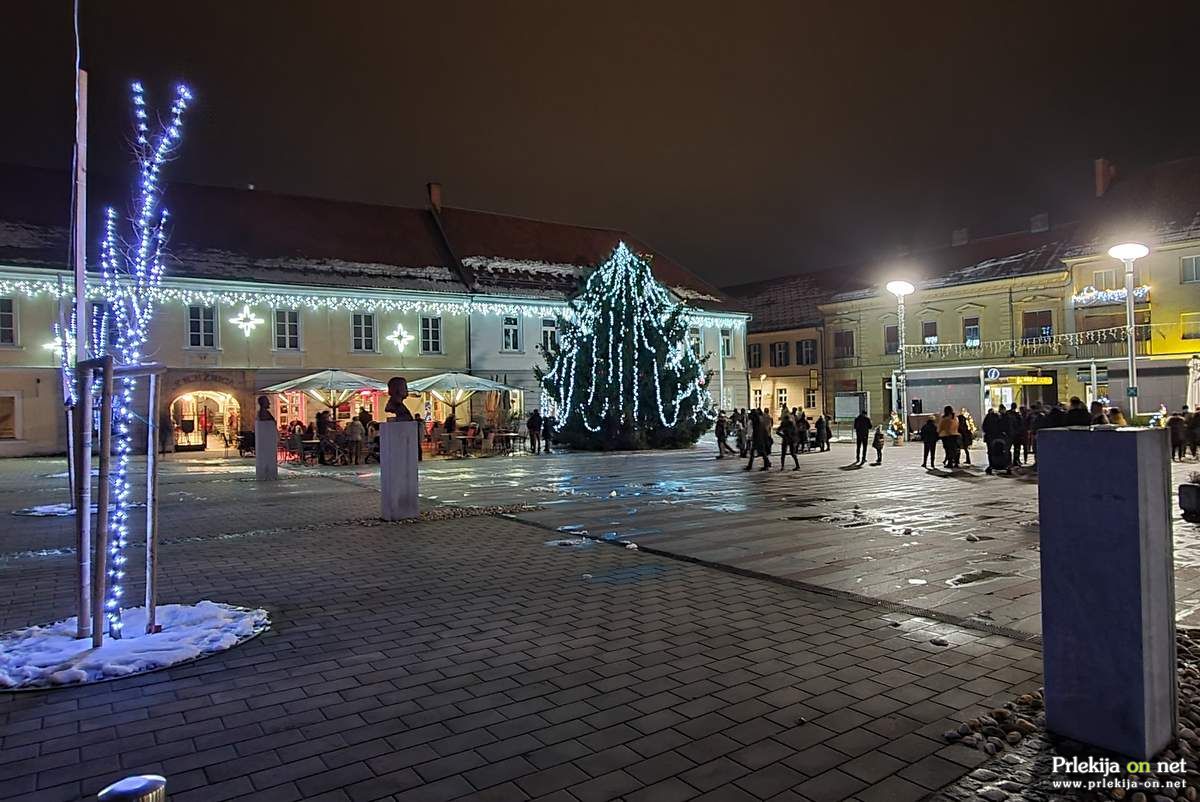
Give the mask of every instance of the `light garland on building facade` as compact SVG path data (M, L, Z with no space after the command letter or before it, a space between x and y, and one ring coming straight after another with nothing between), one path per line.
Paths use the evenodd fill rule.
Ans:
M1124 344L1127 331L1126 325L1052 335L1004 340L982 341L977 344L953 343L930 345L905 345L906 359L933 361L946 359L986 357L1007 357L1026 349L1070 347L1104 344ZM1178 328L1177 324L1139 324L1134 327L1136 338L1141 341L1150 339L1156 329Z
M1126 299L1126 290L1122 288L1103 290L1099 290L1092 286L1084 287L1079 293L1072 296L1072 304L1077 307L1124 304ZM1134 288L1133 293L1135 302L1146 302L1149 298L1151 288L1147 285L1142 285Z

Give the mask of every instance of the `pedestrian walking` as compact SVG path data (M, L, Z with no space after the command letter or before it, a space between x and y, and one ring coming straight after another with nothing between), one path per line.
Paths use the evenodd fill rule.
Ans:
M878 466L882 465L882 457L885 441L882 426L876 426L872 442L872 447L876 452L877 456L876 461L871 465Z
M951 406L946 406L938 423L938 433L943 445L945 455L943 466L949 468L957 468L959 460L959 421Z
M867 457L868 440L873 425L871 420L864 409L856 418L853 424L856 437L856 451L855 464L861 465L866 463Z
M829 437L829 433L827 421L824 415L818 415L815 424L816 445L820 452L826 451Z
M781 440L780 471L784 470L786 458L790 453L794 463L793 470L799 470L799 464L797 456L798 432L794 418L790 414L785 412L782 417L778 432Z
M540 452L540 441L542 429L542 417L540 411L536 409L528 415L526 425L530 443L530 452L536 455ZM448 425L446 431L450 431Z
M743 410L736 410L733 422L733 428L736 445L741 458L745 458L747 455L749 440L745 415Z
M799 449L802 454L810 450L810 434L811 424L803 409L801 409L796 421L799 444Z
M724 411L720 411L715 426L715 433L718 445L718 450L717 459L723 459L726 453L731 455L735 454L734 450L727 443L729 423L725 415Z
M1172 457L1173 461L1183 461L1187 435L1187 424L1186 419L1180 411L1172 414L1167 418L1166 424L1169 434Z
M363 456L363 446L366 435L366 431L364 426L359 418L355 417L350 420L346 427L345 433L350 449L350 455L351 463L355 465L362 464Z
M926 421L919 431L919 435L923 446L923 458L922 467L926 467L931 468L935 467L936 453L936 446L939 440L938 426L931 417Z
M965 459L967 465L971 465L970 448L973 443L974 435L969 417L966 410L964 408L958 416L958 428L960 452L960 457Z
M765 417L760 410L754 409L750 414L750 445L749 450L750 456L749 461L744 470L751 470L756 457L761 456L763 464L760 470L765 471L769 469L770 464L767 452L769 436L769 431L766 427Z
M551 444L556 423L556 419L550 414L542 415L541 436L544 453L550 454L551 450Z

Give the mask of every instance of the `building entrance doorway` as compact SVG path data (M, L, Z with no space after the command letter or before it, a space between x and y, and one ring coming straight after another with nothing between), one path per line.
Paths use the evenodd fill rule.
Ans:
M170 414L176 451L202 451L210 449L220 450L236 445L238 433L241 427L241 412L239 404L230 393L203 390L185 393L178 396L170 403Z

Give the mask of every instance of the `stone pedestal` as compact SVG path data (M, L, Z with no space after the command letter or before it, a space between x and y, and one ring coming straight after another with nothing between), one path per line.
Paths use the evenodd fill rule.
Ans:
M418 431L420 424L416 421L390 421L380 424L380 448L381 518L390 521L419 517L417 460L419 446Z
M272 420L255 420L255 445L256 481L274 481L278 479L278 431L276 422Z
M1113 430L1049 429L1037 433L1044 675L1047 727L1058 734L1136 759L1149 759L1174 737L1176 728L1176 659L1173 554L1168 433L1164 430L1136 429Z

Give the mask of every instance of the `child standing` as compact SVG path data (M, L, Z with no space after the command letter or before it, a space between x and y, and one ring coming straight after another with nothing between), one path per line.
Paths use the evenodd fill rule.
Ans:
M877 455L877 460L871 464L878 466L882 464L882 455L885 442L882 426L877 426L875 430L872 445Z

